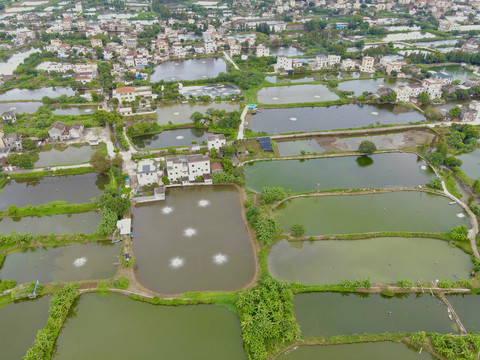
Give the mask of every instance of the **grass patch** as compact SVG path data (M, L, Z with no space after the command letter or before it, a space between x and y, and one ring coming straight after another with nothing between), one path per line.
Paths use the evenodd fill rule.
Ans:
M28 205L24 207L20 208L16 208L15 205L10 206L8 210L0 211L0 217L12 216L12 217L35 216L45 216L59 214L64 214L79 213L91 211L98 209L98 203L69 204L64 201L55 201L47 204L44 204L37 206Z

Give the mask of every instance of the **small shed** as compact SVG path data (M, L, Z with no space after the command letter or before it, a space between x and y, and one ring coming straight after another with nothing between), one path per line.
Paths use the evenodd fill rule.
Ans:
M124 219L118 220L116 226L119 231L120 231L120 235L129 235L131 232L131 218L126 218Z

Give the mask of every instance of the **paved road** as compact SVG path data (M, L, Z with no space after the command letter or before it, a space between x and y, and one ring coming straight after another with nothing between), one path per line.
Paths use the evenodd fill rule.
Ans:
M240 140L244 139L245 120L248 110L248 105L245 105L241 115L241 125L240 123L237 139Z
M229 55L224 51L223 52L223 53L227 61L231 63L235 68L236 70L240 70L239 68Z

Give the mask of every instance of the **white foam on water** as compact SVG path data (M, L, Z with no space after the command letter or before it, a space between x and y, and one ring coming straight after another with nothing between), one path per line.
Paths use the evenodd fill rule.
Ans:
M316 98L320 98L322 96L318 95L313 96Z
M278 97L272 97L273 100L278 100Z
M181 114L178 112L174 112L173 114L177 116L177 115Z
M201 207L208 207L206 206L210 205L210 201L208 200L203 199L198 201L198 206Z
M228 260L228 259L227 255L219 253L213 256L213 262L218 265L221 265L227 262Z
M176 66L177 66L180 64L178 63L173 64Z
M419 167L423 170L427 170L427 166L423 165L422 165Z
M375 116L379 114L378 112L371 112L371 114Z
M442 108L441 110L440 108L440 111L445 112L447 112L447 109Z
M84 109L86 110L83 112L88 113L92 112L92 109Z
M293 117L291 117L290 120L293 121L297 121L297 118Z
M379 84L378 87L384 87L384 85L383 84Z
M183 138L185 137L180 135L175 138L178 140L185 139Z
M207 78L207 75L204 75L201 77L206 78Z
M462 213L459 213L455 215L459 218L463 218L466 216Z
M81 267L85 265L87 261L87 258L83 257L82 257L75 259L73 263L74 266L77 267Z
M186 237L193 237L195 234L196 236L197 230L193 228L188 228L184 230L183 235Z
M165 207L162 210L162 214L169 214L173 212L173 208L171 207L167 207L169 206Z
M203 64L207 63L205 62L207 61L202 61Z
M185 261L184 260L184 259L179 257L175 257L170 260L170 264L169 266L174 269L175 269L179 268L183 266Z

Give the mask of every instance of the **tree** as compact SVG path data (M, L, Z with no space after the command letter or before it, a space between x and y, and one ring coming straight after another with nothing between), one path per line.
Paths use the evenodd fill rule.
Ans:
M27 150L31 150L35 148L35 144L33 140L29 138L23 138L22 141L22 145L23 149Z
M104 173L110 168L111 164L111 162L107 152L97 149L92 155L90 159L90 163L92 166L94 172L103 173Z
M424 92L417 96L418 101L425 105L429 104L430 103L430 99L428 93Z
M449 234L452 240L459 241L466 241L467 239L468 229L466 225L460 225L450 229L450 230Z
M34 164L33 159L30 155L26 154L11 154L7 156L6 161L10 164L14 166L17 166L21 168L32 168Z
M442 184L442 182L440 178L436 178L426 184L427 187L438 190L442 190L443 189Z
M453 107L448 113L448 116L451 117L458 118L460 115L461 110L459 106L455 106L457 107Z
M290 229L291 233L295 236L297 236L299 237L304 235L306 230L304 225L300 224L295 224L290 227Z
M265 204L272 204L278 201L285 199L287 195L286 194L285 190L281 187L263 187L261 192L262 196L262 202Z
M370 155L374 153L377 149L375 144L371 141L367 140L363 140L360 144L358 148L358 152L359 152Z
M97 228L97 232L99 236L103 237L107 236L113 232L116 226L116 225L118 218L117 214L113 211L107 208L106 207L103 211L102 215L102 219Z

